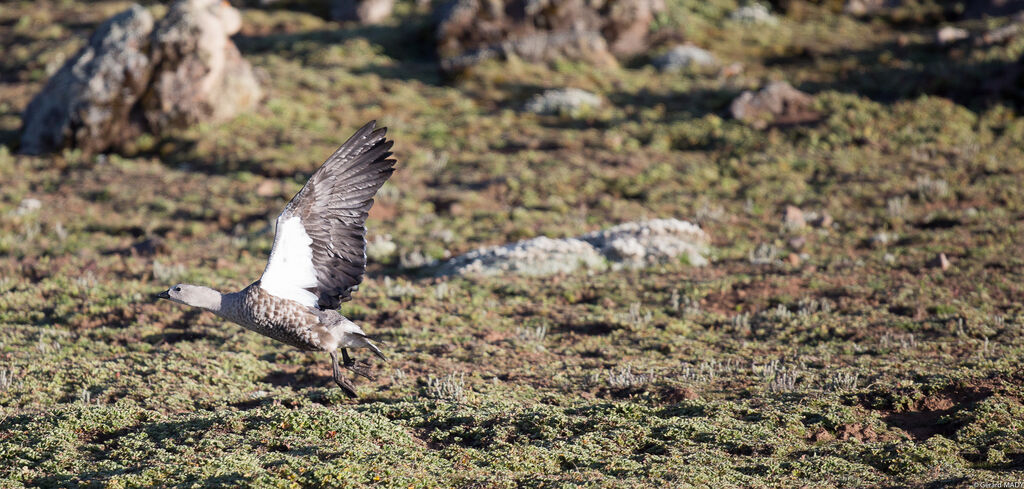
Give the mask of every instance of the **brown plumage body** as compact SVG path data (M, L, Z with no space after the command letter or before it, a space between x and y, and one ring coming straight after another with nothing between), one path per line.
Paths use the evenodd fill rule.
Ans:
M303 305L291 300L279 298L262 290L258 280L241 291L224 295L219 315L255 332L266 336L304 351L326 351L321 342L321 335L316 332L328 326L321 323L319 318Z

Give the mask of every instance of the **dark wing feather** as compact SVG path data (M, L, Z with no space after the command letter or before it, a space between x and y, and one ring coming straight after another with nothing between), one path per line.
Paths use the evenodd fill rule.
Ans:
M393 142L385 139L386 128L375 129L375 120L365 125L335 151L287 205L278 220L278 224L297 215L311 241L312 259L316 275L317 306L321 309L335 309L348 300L363 278L366 262L365 222L375 194L394 171L395 160L390 158Z

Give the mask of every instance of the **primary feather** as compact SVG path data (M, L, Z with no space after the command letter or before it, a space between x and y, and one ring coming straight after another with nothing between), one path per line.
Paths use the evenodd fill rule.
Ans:
M351 298L351 294L362 281L366 263L365 222L375 194L394 171L395 160L390 158L393 142L385 139L386 128L375 129L375 122L370 122L359 130L330 157L293 198L278 217L275 239L268 264L259 284L268 293L322 310L334 309Z

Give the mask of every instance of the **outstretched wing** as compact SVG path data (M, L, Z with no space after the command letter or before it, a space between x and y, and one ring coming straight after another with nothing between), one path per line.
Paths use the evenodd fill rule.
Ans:
M278 217L275 239L268 264L260 281L261 288L276 296L297 301L305 305L325 310L334 309L347 300L362 280L366 263L365 222L375 194L393 172L396 161L390 158L393 142L385 138L386 128L375 129L374 120L361 128L332 155L293 198Z

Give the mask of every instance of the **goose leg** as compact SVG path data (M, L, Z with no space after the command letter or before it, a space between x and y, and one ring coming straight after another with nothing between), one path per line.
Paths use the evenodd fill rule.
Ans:
M331 351L330 355L332 359L333 373L333 379L348 397L353 398L357 397L355 391L355 389L351 382L341 376L341 372L339 366L336 352ZM347 355L346 360L347 362Z
M343 358L343 365L354 373L364 377L372 381L376 378L369 373L369 364L366 362L362 362L358 363L349 356L346 349L342 348L341 350Z

